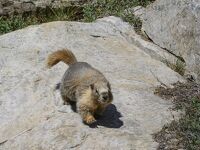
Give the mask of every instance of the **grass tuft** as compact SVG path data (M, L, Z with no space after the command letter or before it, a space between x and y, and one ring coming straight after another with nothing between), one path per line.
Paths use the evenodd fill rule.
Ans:
M0 17L0 34L3 34L20 29L21 29L30 25L40 24L42 23L54 21L78 21L83 18L82 9L84 8L80 7L76 7L75 6L71 7L54 9L53 8L39 9L35 12L26 13L22 14L15 15L8 17L4 16Z

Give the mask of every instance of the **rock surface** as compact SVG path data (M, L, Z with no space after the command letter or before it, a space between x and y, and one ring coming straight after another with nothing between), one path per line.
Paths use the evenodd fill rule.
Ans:
M126 10L127 15L128 14L132 14L136 17L140 18L142 21L142 17L144 13L145 9L144 7L140 6L135 6L137 7L133 7Z
M200 59L200 49L199 51L200 43L200 1L198 0L158 0L147 7L143 16L142 15L143 21L143 29L153 42L159 45L160 47L165 48L169 51L178 56L182 56L185 61L187 66L186 67L187 73L191 74L195 76L200 82L200 71L199 67Z
M181 76L158 60L162 57L167 56L166 52L159 51L156 56L157 47L146 41L144 41L136 34L131 26L117 18L111 16L106 18L100 19L93 23L65 22L55 22L29 27L24 29L0 36L0 69L1 73L0 80L0 150L42 149L45 150L53 149L57 150L72 149L99 149L147 150L156 149L158 144L153 141L152 134L160 130L163 125L173 120L173 116L178 116L177 113L169 109L172 104L153 94L155 87L160 85L169 86L173 83L179 81L184 81ZM55 90L56 83L59 83L62 76L67 68L66 64L60 63L48 71L45 67L45 60L48 54L62 48L68 48L72 50L80 61L85 61L102 71L111 83L113 91L114 99L113 104L108 107L102 118L99 119L96 127L90 127L82 123L79 115L71 110L70 106L63 106L60 96L59 91Z
M11 15L15 13L19 13L30 12L36 11L37 8L44 8L48 7L53 8L60 8L70 6L74 6L81 5L86 1L84 0L1 0L0 3L0 15Z

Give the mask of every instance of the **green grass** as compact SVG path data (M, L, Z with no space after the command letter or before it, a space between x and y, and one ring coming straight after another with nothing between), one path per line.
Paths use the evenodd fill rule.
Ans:
M199 150L200 148L200 85L193 82L189 82L184 84L180 83L175 84L175 88L171 89L158 88L156 93L162 97L168 99L172 98L175 106L174 109L182 110L185 111L185 112L178 121L174 121L171 123L164 126L162 130L154 135L155 140L159 143L159 148L157 149L180 149L195 150Z
M5 16L0 17L0 34L4 34L13 31L26 27L30 25L40 24L42 23L54 21L73 21L82 19L82 7L66 7L68 8L56 9L49 8L37 10L36 12L20 14L21 15L14 15L9 17L5 17Z
M107 16L111 16L111 15L115 16L120 17L125 21L126 21L135 26L136 30L140 30L142 24L140 20L131 14L126 13L125 10L139 5L142 6L146 7L149 4L155 0L125 0L121 1L117 0L98 0L94 3L91 3L86 5L83 10L84 17L84 21L89 22L93 21L99 18L101 18Z
M39 24L52 21L79 21L90 22L102 17L112 15L120 17L126 21L133 25L139 30L141 26L141 21L137 18L130 14L125 13L126 9L140 5L145 7L146 6L154 0L125 0L121 1L117 0L98 0L94 3L95 2L89 2L84 5L80 7L71 6L71 7L56 9L49 8L37 10L36 12L32 13L28 13L20 15L16 15L8 17L0 17L0 34L3 34L32 25Z
M5 19L4 17L0 17L0 34L2 34L17 30L32 24L36 24L37 22L36 23L34 19L26 19L20 16L14 16L8 19L7 18Z
M147 5L154 0L125 0L121 1L117 0L98 0L94 3L90 3L85 6L83 12L84 10L84 20L90 22L95 20L98 18L105 17L103 16L108 16L112 15L124 18L126 18L125 10L129 8L131 8L140 5L145 7Z

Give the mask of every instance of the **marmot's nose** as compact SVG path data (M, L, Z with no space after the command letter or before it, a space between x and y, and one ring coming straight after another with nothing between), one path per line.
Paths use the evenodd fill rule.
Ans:
M106 100L108 99L108 93L106 92L107 93L102 93L103 95L103 99Z

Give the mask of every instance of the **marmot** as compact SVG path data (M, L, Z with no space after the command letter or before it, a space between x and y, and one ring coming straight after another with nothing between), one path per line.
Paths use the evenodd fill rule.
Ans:
M69 67L66 71L61 81L60 88L60 92L63 100L65 104L70 104L70 102L76 102L78 112L82 118L83 122L90 124L94 123L96 120L94 116L95 115L102 115L103 112L108 105L112 102L113 98L113 97L110 84L103 74L98 70L94 68L89 64L85 62L78 62L75 56L70 50L65 49L63 50L59 50L49 55L47 61L47 66L50 68L56 64L61 61L68 65Z

